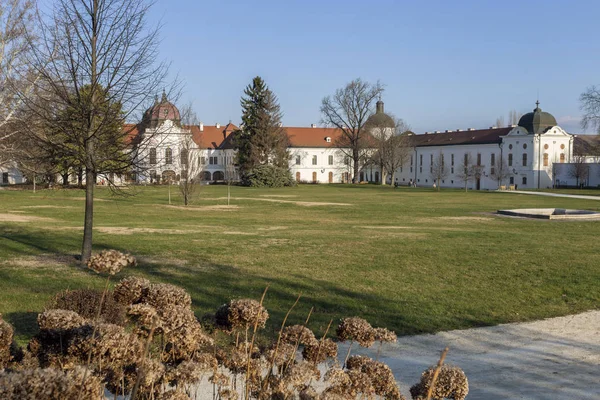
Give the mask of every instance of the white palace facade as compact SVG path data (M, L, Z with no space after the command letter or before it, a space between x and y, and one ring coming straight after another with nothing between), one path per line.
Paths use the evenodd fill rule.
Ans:
M595 156L596 137L569 134L557 125L555 118L551 114L541 111L538 103L533 111L522 116L518 124L511 127L457 130L420 134L410 134L411 155L405 164L396 171L393 184L406 185L413 181L417 186L432 186L434 162L442 154L447 173L439 184L443 187L463 188L465 184L460 177L460 167L468 153L473 164L480 165L480 177L467 182L468 188L476 190L497 190L499 185L494 173L499 160L505 160L509 174L501 184L521 189L550 188L557 185L575 186L576 182L570 171L577 155L585 156L590 171L582 182L586 186L600 186L600 159ZM232 134L239 128L231 123L226 124L182 126L178 109L164 97L146 112L142 124L125 126L134 145L139 148L137 164L142 167L128 177L130 181L142 184L176 182L187 174L186 159L191 154L198 166L195 170L195 178L204 182L217 182L237 176L234 165L236 153L232 141ZM341 133L338 129L312 126L308 127L284 127L289 139L290 168L293 176L298 182L341 183L352 181L352 161L334 144ZM379 182L382 175L377 166L371 164L360 167L360 181ZM14 169L2 171L2 184L20 183L24 178ZM371 118L380 123L389 123L391 130L393 122L384 111L381 99L377 105L377 111Z

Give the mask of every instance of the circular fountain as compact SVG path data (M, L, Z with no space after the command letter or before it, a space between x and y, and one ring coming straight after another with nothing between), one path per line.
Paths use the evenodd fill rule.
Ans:
M530 209L518 209L498 210L497 213L503 215L528 218L558 220L600 220L600 212L587 210L552 208L532 208Z

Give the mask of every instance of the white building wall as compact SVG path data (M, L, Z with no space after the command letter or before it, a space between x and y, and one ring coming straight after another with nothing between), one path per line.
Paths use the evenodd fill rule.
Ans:
M0 167L0 185L8 185L25 183L26 179L18 168L14 165L5 165L4 167Z
M313 148L290 148L290 168L293 177L296 181L301 182L334 183L341 183L348 176L351 180L352 170L352 165L350 162L346 163L346 157L344 153L338 149L329 147L317 147Z

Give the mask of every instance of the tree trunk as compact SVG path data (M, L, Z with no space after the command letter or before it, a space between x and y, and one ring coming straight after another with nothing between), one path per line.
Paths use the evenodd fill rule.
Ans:
M358 183L359 169L359 158L358 153L354 154L353 155L353 172L352 183L354 184Z
M82 187L83 183L83 171L82 167L79 167L78 170L77 174L78 184L79 187Z
M391 176L391 184L394 185L395 185L395 171L392 171Z
M82 248L81 259L82 264L85 264L90 259L92 250L92 239L93 217L93 200L95 183L94 182L94 174L90 169L86 169L86 185L85 208L84 231Z
M68 186L69 182L68 181L69 174L70 173L66 172L62 174L62 178L63 182L62 185L64 186Z

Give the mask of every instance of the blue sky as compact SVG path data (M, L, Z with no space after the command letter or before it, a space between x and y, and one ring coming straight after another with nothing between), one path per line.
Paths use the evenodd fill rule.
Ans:
M375 2L347 0L230 1L157 0L150 16L151 21L162 21L162 40L159 58L171 61L171 74L178 74L185 84L180 104L190 102L204 124L240 122L240 100L243 90L255 75L260 75L278 96L284 115L284 125L305 126L321 121L319 109L322 99L355 78L385 83L384 99L386 110L406 120L416 132L474 127L481 128L493 125L497 117L508 114L511 109L524 113L533 109L539 91L540 107L553 114L564 128L573 133L582 133L580 122L579 95L591 84L600 84L600 28L596 25L600 7L599 1L422 1L418 2L384 1Z

